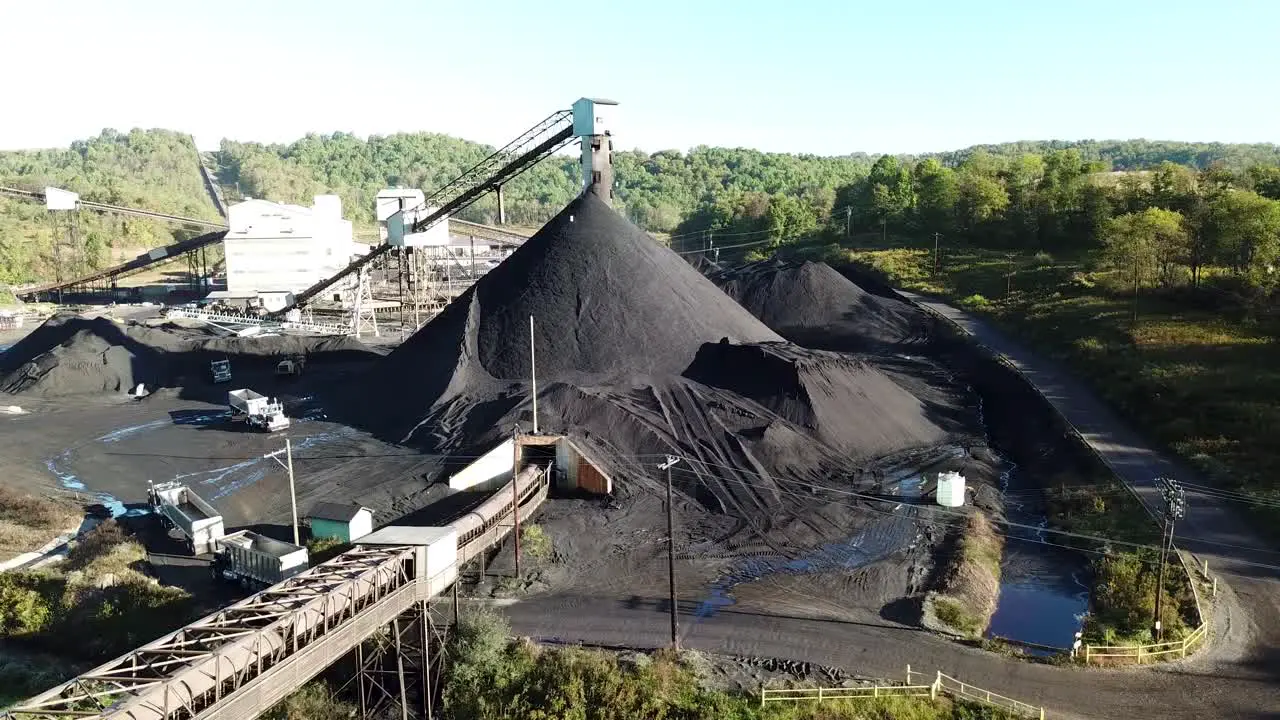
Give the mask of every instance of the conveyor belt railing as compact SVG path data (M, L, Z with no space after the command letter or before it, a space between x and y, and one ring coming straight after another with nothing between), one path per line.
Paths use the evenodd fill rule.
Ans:
M54 718L129 718L133 720L244 720L257 716L357 646L361 641L421 600L440 594L455 581L458 566L502 541L515 524L504 521L513 513L511 502L487 504L496 511L460 539L456 563L432 577L422 577L421 546L359 546L270 588L194 622L3 712L0 717L9 720L50 720ZM523 518L538 508L548 494L548 473L544 470L522 473L495 492L494 497L511 497L514 481Z
M226 230L228 226L225 222L212 221L113 205L80 199L78 202L79 206L100 211L154 219L214 229ZM0 194L43 202L45 202L45 193L37 191L32 191L0 186Z
M89 284L106 279L116 280L140 271L154 264L168 262L184 253L199 249L221 241L226 233L227 225L223 223L101 203L80 199L79 206L99 211L154 219L196 226L217 229L210 233L152 250L131 260L73 279L27 287L22 292L22 296L30 296ZM0 194L45 203L45 192L0 186Z
M421 232L480 198L483 194L500 186L521 174L539 161L567 145L573 138L572 110L562 110L552 114L426 198L423 206L438 208L415 223L411 231ZM358 271L390 250L392 246L384 244L354 261L334 275L319 282L295 296L293 304L274 313L278 315L293 307L304 305L334 283Z

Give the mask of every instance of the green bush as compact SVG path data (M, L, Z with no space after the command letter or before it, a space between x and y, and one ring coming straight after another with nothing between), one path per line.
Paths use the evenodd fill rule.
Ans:
M957 301L964 307L976 310L986 310L992 307L991 301L981 294L972 294Z
M52 616L51 602L37 590L21 583L21 576L10 574L0 575L0 634L7 637L35 634L44 629Z
M359 707L348 700L338 697L328 685L323 682L317 681L305 685L261 716L265 720L346 720L359 717Z
M350 545L337 538L327 537L312 537L306 541L310 565L315 565L327 561L349 549Z
M544 562L551 560L554 554L552 540L543 527L537 524L522 525L521 540L522 552L537 561Z
M1087 639L1095 643L1153 643L1153 622L1158 574L1158 555L1156 551L1143 550L1135 553L1119 553L1100 558L1095 564L1095 578L1091 616L1085 630ZM1178 640L1190 632L1183 613L1195 604L1186 583L1185 574L1177 558L1171 555L1166 571L1162 608L1163 636L1165 641Z

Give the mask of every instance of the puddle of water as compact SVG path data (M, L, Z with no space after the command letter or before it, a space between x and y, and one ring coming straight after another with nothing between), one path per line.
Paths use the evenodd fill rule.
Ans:
M999 599L987 633L1015 640L1059 647L1069 647L1082 624L1089 602L1089 565L1083 556L1070 550L1046 544L1044 531L1010 528L1001 565L1002 575ZM1028 484L1015 466L1011 465L1001 476L1006 515L1011 521L1045 528L1046 520L1019 498L1024 496L1009 490L1025 491Z
M880 518L849 539L823 545L796 559L777 557L747 558L717 580L695 611L695 617L700 619L712 617L721 609L737 603L731 591L737 585L756 581L770 575L798 575L854 569L879 561L897 552L911 549L922 538L914 519L918 513L915 507L899 504L892 515ZM917 477L914 483L918 488L922 480Z

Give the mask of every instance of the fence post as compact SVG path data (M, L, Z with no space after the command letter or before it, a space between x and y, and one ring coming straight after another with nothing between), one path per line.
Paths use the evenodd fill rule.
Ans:
M1143 650L1144 646L1140 644L1137 647L1137 664L1141 666L1143 659Z
M1214 598L1216 598L1218 581L1217 576L1213 577L1212 594Z
M1085 661L1086 665L1090 665L1090 653L1091 645L1086 644L1084 647L1085 651Z
M911 685L911 675L912 673L910 664L907 664L906 669L906 685L909 686Z
M760 704L761 708L764 708L766 700L765 697L765 687L762 682L760 692Z
M940 671L938 671L934 682L931 686L931 699L936 700L942 681L941 679L942 675Z
M1039 716L1039 720L1044 720L1045 716L1045 712L1043 706L1040 709Z
M823 700L823 689L820 685L818 688L817 697L818 702L821 703Z

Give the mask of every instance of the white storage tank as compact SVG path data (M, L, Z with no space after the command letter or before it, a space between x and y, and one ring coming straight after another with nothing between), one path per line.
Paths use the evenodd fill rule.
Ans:
M940 505L946 507L961 507L965 503L966 481L963 475L954 471L940 472L937 479L936 501Z

